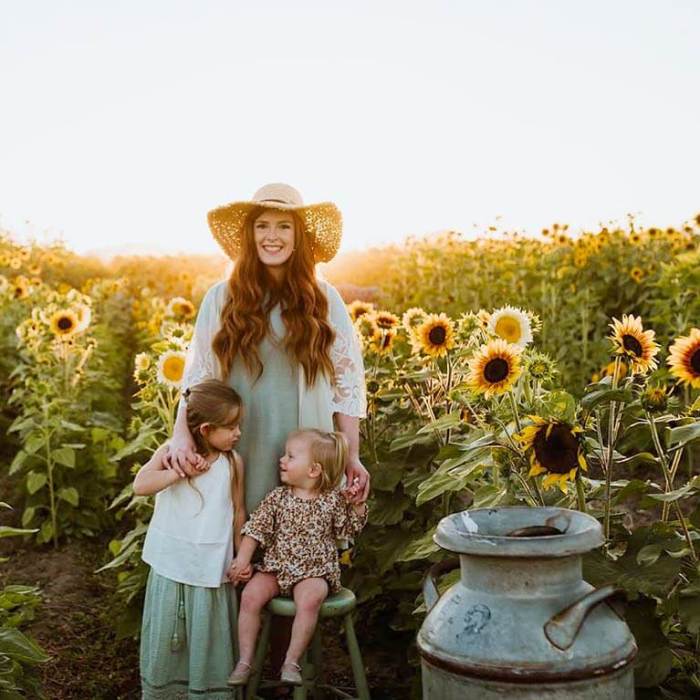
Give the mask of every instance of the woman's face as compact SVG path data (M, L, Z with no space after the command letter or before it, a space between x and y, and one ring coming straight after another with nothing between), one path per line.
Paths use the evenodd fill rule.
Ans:
M290 212L269 209L265 211L253 221L254 238L259 259L265 265L275 267L284 265L289 259L294 249L295 243L295 222Z

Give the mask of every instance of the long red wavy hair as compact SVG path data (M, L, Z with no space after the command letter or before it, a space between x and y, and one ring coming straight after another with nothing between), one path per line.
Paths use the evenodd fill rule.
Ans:
M312 242L299 215L290 210L295 226L295 248L286 264L284 277L278 282L259 259L254 237L254 222L266 209L259 206L248 215L243 229L240 252L228 283L228 298L221 312L221 326L213 341L213 348L220 362L225 378L229 375L235 358L239 352L248 371L259 378L264 370L257 348L269 330L269 312L277 303L281 303L281 315L286 327L283 349L303 367L307 384L313 386L319 373L324 371L329 378L333 378L333 367L330 356L330 348L336 334L328 321L328 301L316 278Z

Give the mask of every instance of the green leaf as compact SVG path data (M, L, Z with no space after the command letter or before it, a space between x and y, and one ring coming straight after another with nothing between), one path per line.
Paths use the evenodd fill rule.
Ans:
M473 508L492 507L500 504L500 503L507 493L507 489L505 485L500 486L493 484L488 484L480 488L474 493Z
M454 411L434 421L432 421L421 427L417 432L419 434L423 434L435 431L447 430L460 424L461 422L459 411Z
M401 480L404 471L402 467L394 463L388 462L381 462L370 466L372 490L388 491L393 493L396 487Z
M546 416L556 418L569 424L573 424L575 418L576 406L576 401L574 397L566 391L560 390L556 390L549 393L544 402L544 412Z
M440 550L439 546L433 541L433 536L436 532L437 526L435 526L425 534L409 542L399 557L397 557L397 561L407 561L427 559L432 554Z
M38 491L46 484L47 480L46 474L34 472L32 471L27 474L26 484L28 492L32 495Z
M663 544L650 544L641 548L637 554L636 561L642 566L654 564L664 550Z
M632 396L630 392L626 390L620 389L604 388L606 389L596 389L587 394L581 399L580 403L583 408L590 411L601 403L614 401L627 402L631 400Z
M54 532L52 524L50 520L46 520L42 525L37 539L41 542L50 542L54 535Z
M689 424L678 426L674 428L667 429L667 437L669 448L673 450L680 449L690 442L700 438L700 421Z
M15 473L20 470L29 456L29 454L24 450L19 450L15 456L9 468L8 474L11 475Z
M86 430L85 427L70 421L65 420L61 419L61 425L62 427L75 432L80 432Z
M402 494L398 495L378 494L372 504L369 514L369 521L372 525L383 526L393 525L402 521L404 512L410 507L412 502L410 498Z
M670 492L661 494L648 494L648 497L655 500L665 502L673 502L685 497L691 493L697 491L697 486L695 479L684 486Z
M13 628L0 628L0 653L16 661L29 664L37 664L47 662L49 659L48 655L32 640L18 630Z
M38 450L46 444L45 436L42 434L32 434L26 441L24 445L24 449L27 453L31 454L35 454Z
M21 529L12 527L4 526L0 526L0 538L18 536L26 535L35 533L38 530L34 529Z
M644 599L628 606L625 614L625 618L636 640L639 650L635 666L635 685L642 688L660 685L665 680L672 668L673 658L668 641L662 631L659 619L656 615L656 605L652 600Z
M125 549L114 559L103 566L96 570L96 573L115 568L120 566L130 558L132 554L136 551L136 547L138 546L138 542L133 542L130 546Z
M391 442L390 451L392 452L404 449L414 445L427 445L432 444L435 440L434 434L419 434L415 431L412 431L396 438Z
M76 507L78 506L79 502L79 494L76 488L72 487L65 487L60 489L57 493L57 497L67 502Z
M54 451L52 455L55 462L70 468L75 468L75 452L73 448L65 446Z
M17 432L24 430L28 428L32 428L36 426L35 421L33 417L23 418L22 416L18 416L13 422L7 430L8 433Z
M36 507L26 507L22 515L21 523L23 527L27 527L32 521L35 515L36 511Z

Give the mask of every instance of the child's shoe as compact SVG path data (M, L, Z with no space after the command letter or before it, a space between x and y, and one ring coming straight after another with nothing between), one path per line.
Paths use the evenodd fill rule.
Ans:
M246 685L252 672L252 666L248 663L239 661L227 680L227 684L231 686L239 686Z
M280 680L285 683L288 683L294 685L301 685L302 683L301 666L292 662L285 662L281 668Z

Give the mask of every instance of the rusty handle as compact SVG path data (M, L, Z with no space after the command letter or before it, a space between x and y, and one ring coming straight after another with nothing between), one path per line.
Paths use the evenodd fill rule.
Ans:
M437 583L439 577L459 567L460 563L460 559L455 557L444 560L433 565L428 571L423 582L423 593L428 613L432 609L437 602L440 596Z
M572 646L580 629L589 613L599 604L613 597L625 596L623 591L611 584L589 592L577 601L553 616L544 626L544 633L551 644L563 651Z

